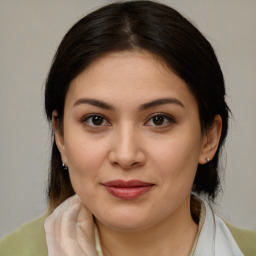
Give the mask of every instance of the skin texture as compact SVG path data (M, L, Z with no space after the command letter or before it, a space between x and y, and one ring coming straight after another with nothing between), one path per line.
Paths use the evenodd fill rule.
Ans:
M194 97L188 89L186 83L165 66L163 62L145 51L111 53L95 61L72 81L65 102L63 126L63 134L59 131L56 119L57 113L53 112L53 122L56 140L62 159L68 167L72 184L81 201L94 214L98 226L104 255L135 255L180 255L189 255L197 230L197 225L193 222L190 212L190 192L196 172L198 163L202 164L206 163L206 158L212 159L217 148L221 129L221 119L217 115L212 127L202 134L199 118L197 103ZM102 184L116 179L121 180L138 180L154 184L150 190L134 199L121 199L110 194ZM157 101L159 104L147 104Z

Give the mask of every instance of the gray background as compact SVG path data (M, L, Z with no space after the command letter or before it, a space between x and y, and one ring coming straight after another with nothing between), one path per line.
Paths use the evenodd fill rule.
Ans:
M87 13L110 1L60 0L0 0L0 150L0 237L9 232L21 224L43 213L47 208L45 200L45 194L47 179L50 138L48 127L43 111L43 87L50 64L56 48L64 34L71 25ZM256 83L256 0L250 0L176 0L162 1L176 8L193 22L204 34L214 46L225 76L228 95L227 100L234 115L222 163L225 168L223 190L218 199L216 206L223 215L236 225L256 230L256 137L255 133L256 121Z

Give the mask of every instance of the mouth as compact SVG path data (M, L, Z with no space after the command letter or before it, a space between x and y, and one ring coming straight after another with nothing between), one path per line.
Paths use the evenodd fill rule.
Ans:
M110 194L116 197L121 199L130 200L135 199L139 197L143 194L150 191L153 188L154 184L145 182L138 180L131 180L127 181L119 180L113 180L102 184Z

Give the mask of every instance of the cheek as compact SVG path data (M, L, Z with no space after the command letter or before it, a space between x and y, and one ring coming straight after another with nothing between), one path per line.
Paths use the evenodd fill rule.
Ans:
M178 139L173 139L165 142L162 146L156 147L154 147L154 151L155 151L154 155L159 159L159 163L161 163L169 165L173 167L181 165L185 165L193 162L198 163L198 157L200 153L200 145L197 140L196 140L192 138L184 139L186 138L179 139L181 138L176 138Z
M156 166L156 170L161 171L159 175L163 176L163 182L167 181L175 186L187 183L188 184L192 184L197 169L200 152L200 148L201 148L198 137L200 137L200 134L192 136L192 134L186 135L186 132L182 135L166 139L160 143L156 146L152 147L153 151L151 152L152 158Z
M89 194L93 187L98 181L99 174L102 167L107 156L106 147L102 143L93 141L88 138L83 138L80 136L76 137L66 139L65 150L68 162L69 172L72 185L76 193L79 194L84 193Z
M70 168L74 168L74 171L79 171L83 172L87 170L87 169L92 170L103 161L104 158L106 158L107 151L106 144L104 140L98 140L84 134L78 133L71 133L74 134L78 134L75 136L70 136L65 139L65 150L68 161Z

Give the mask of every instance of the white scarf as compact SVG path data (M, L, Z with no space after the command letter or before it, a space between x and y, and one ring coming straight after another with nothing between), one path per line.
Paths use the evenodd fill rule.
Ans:
M193 255L196 256L242 256L243 254L239 248L232 235L228 228L224 222L219 216L215 214L209 203L204 200L200 198L205 207L206 213L205 220L198 238L197 245L195 251Z
M77 195L76 195L68 199L55 209L53 213L46 219L45 224L46 238L48 250L48 256L103 256L103 254L100 246L100 242L96 226L94 224L91 212L82 205L81 201ZM216 215L208 203L201 199L205 206L206 214L205 220L200 232L195 250L193 256L241 256L243 255L229 230L222 219Z

